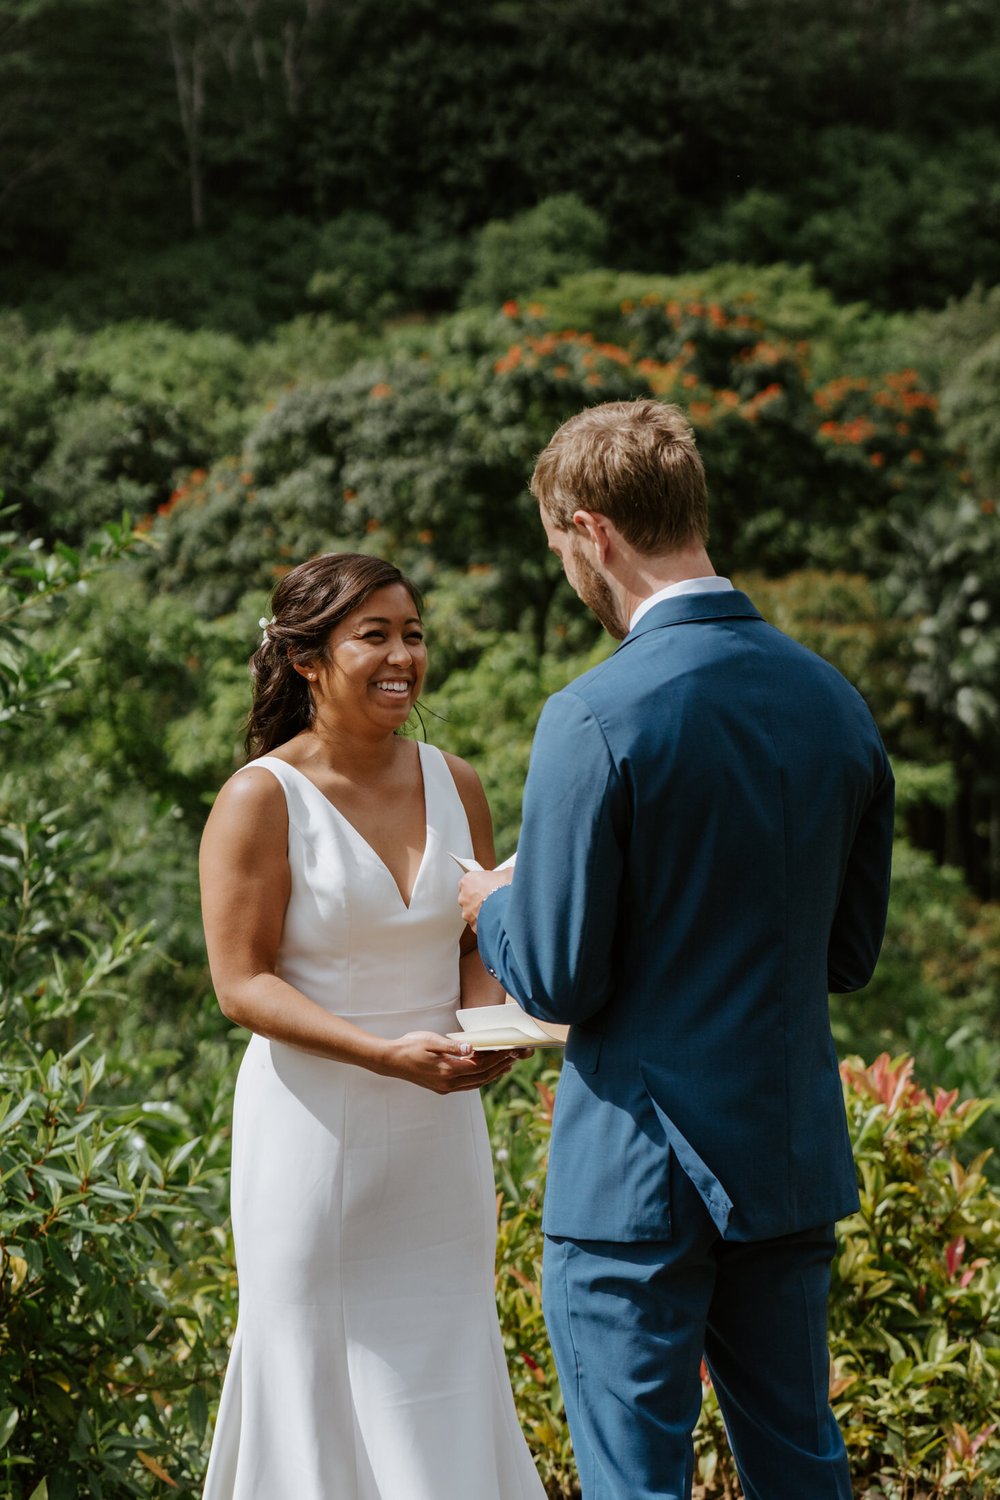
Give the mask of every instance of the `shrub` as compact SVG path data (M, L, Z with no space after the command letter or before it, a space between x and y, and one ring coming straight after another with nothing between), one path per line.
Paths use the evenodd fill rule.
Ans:
M319 266L308 285L309 296L337 318L376 327L397 311L437 309L453 307L463 283L469 275L472 257L470 242L450 237L429 227L397 232L381 215L351 210L328 223L319 233L317 248Z
M1000 1390L1000 1197L983 1172L986 1153L964 1163L957 1149L964 1134L990 1104L984 1100L956 1101L956 1091L925 1093L912 1079L912 1060L881 1055L869 1068L853 1058L842 1067L861 1194L860 1211L840 1224L831 1298L832 1397L847 1442L856 1479L868 1483L870 1496L902 1500L920 1485L931 1495L994 1496L1000 1493L1000 1446L993 1441Z
M92 809L45 803L4 764L0 779L0 1306L0 1490L5 1500L77 1500L81 1494L111 1500L149 1493L150 1476L190 1495L198 1483L208 1403L230 1318L226 1240L221 1231L224 1151L207 1057L202 1058L203 1136L183 1109L156 1096L162 1055L138 1052L129 1078L106 1081L107 1103L94 1099L106 1067L88 1027L131 1031L128 979L149 938L103 900L93 876L88 830ZM5 763L14 733L47 724L53 700L66 691L72 658L36 643L39 618L135 541L125 525L91 543L85 556L63 546L51 555L6 536L0 545L0 705L6 733Z
M48 1500L149 1494L150 1475L191 1494L198 1485L210 1390L214 1395L223 1333L216 1311L205 1328L201 1283L225 1281L225 1241L212 1238L208 1220L218 1217L218 1166L206 1165L204 1145L177 1112L160 1114L154 1101L113 1108L94 1101L104 1058L87 1054L87 1039L62 1057L9 1043L0 1070L0 1172L5 1188L0 1213L0 1469L5 1500L21 1500L46 1479Z
M474 271L462 294L465 304L483 303L496 305L508 299L551 286L568 275L599 265L607 236L606 226L600 215L572 193L546 198L536 207L505 221L494 220L478 232L474 257Z
M241 410L247 395L246 352L232 337L204 332L185 334L161 323L141 322L111 326L90 337L64 327L33 334L17 316L0 321L5 360L0 375L0 480L9 500L20 505L25 524L48 537L76 542L126 509L137 515L154 509L169 497L176 469L206 462L217 453L240 443L245 419Z
M994 1440L1000 1380L1000 1197L983 1172L985 1156L966 1161L961 1139L991 1105L938 1089L931 1095L914 1084L912 1059L882 1055L869 1068L854 1057L841 1068L861 1195L861 1209L839 1226L830 1305L831 1396L848 1448L856 1493L870 1500L936 1500L951 1494L966 1500L1000 1497L1000 1446ZM542 1476L553 1494L570 1494L573 1473L557 1379L540 1324L540 1206L557 1073L537 1058L516 1070L509 1085L486 1100L497 1167L500 1236L497 1275L498 1301L521 1414ZM706 1500L730 1500L740 1494L714 1394L706 1376L702 1414L695 1436L697 1472Z
M711 214L699 213L686 242L687 258L706 265L722 259L766 262L781 259L811 264L819 280L841 298L863 298L885 308L942 305L948 297L963 293L977 276L994 282L1000 273L996 242L996 201L989 188L997 172L998 150L995 136L985 130L967 131L929 152L921 142L893 133L840 125L818 133L814 148L815 169L795 196L758 184Z

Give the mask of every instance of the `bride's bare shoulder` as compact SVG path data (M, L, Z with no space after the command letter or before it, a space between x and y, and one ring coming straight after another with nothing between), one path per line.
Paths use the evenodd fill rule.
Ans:
M287 836L288 813L284 790L277 776L267 766L257 766L251 763L238 771L222 786L215 800L206 825L205 836L210 840L215 837L255 840L259 841L271 832L280 837Z

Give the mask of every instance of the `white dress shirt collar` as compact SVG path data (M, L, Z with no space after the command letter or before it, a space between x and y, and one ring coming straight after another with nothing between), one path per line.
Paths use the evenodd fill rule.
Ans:
M687 579L668 585L643 600L632 615L629 625L629 631L635 628L640 619L652 608L665 599L687 594L733 591L734 586L728 578L713 575L704 577Z

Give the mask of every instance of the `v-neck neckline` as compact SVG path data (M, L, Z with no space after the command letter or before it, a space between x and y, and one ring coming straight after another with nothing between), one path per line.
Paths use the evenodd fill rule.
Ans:
M430 825L428 813L428 790L421 742L415 741L422 786L424 809L424 843L419 864L407 900L390 868L370 843L350 820L308 775L290 762L274 756L265 757L290 769L313 789L316 794L337 817L383 871L395 889L401 904L406 911L411 910L416 892L426 863L430 836Z

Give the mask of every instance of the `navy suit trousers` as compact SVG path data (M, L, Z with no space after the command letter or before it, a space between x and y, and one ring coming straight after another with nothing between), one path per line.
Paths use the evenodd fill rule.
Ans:
M671 1236L668 1241L626 1243L546 1237L542 1302L560 1379L585 1500L689 1500L693 1477L692 1431L702 1402L700 1367L703 1355L713 1379L746 1500L852 1500L846 1451L828 1400L827 1302L834 1237L832 1225L775 1239L747 1243L723 1242L690 1181L671 1163Z

